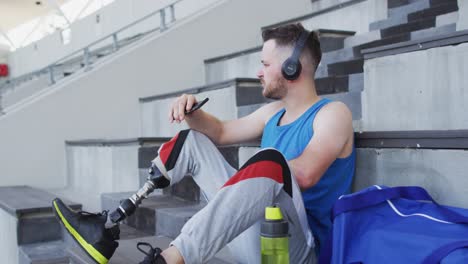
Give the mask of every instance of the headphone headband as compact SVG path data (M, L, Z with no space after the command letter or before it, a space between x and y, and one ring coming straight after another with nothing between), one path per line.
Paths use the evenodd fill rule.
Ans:
M283 63L282 68L282 73L284 78L288 80L294 80L298 78L301 72L302 68L302 66L300 62L300 55L303 49L308 38L309 34L307 31L303 31L296 42L295 46L294 47L293 54Z
M304 31L305 32L302 32L300 36L296 42L293 52L293 53L290 58L296 61L299 61L300 56L309 35L308 32Z

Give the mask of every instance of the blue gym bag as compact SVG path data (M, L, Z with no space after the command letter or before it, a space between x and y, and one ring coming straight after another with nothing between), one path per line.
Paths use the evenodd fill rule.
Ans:
M356 193L343 196L336 202L332 213L333 227L329 242L321 252L319 264L331 263L335 264L362 263L366 264L373 263L421 263L425 264L446 263L468 263L468 209L459 208L440 205L434 201L428 193L421 187L396 187L374 186Z

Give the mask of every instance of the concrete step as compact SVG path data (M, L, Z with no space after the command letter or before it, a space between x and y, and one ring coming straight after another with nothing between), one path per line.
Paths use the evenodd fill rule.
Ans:
M242 117L250 113L269 101L264 98L262 94L262 87L257 79L243 79L239 78L233 80L186 90L178 93L164 95L144 98L140 98L141 112L141 120L146 120L142 124L141 133L145 136L149 136L156 135L166 137L172 137L183 129L189 128L184 122L180 124L175 123L167 125L167 111L174 100L183 93L195 94L199 100L206 97L212 99L204 106L204 110L214 115L222 120L230 120ZM346 75L364 72L362 66L363 62L361 58L354 60L342 62L329 65L328 72L329 75ZM161 126L160 124L166 124Z
M438 27L420 30L412 32L411 33L411 40L426 38L438 35L442 35L452 33L456 31L456 24L454 23L455 24L450 24Z
M205 60L205 79L207 84L215 83L235 78L256 78L256 74L261 66L261 60L260 56L262 46L245 50ZM323 29L316 29L321 43L321 49L324 54L328 52L338 50L344 48L344 40L348 37L352 36L356 33L352 31L347 31Z
M160 138L145 138L105 140L101 139L93 140L66 141L66 146L68 175L69 179L67 187L62 189L49 190L57 195L82 204L85 210L93 212L109 208L101 208L101 197L102 193L128 192L128 196L134 193L146 182L151 161L157 156L157 151L162 144L170 140L176 133L170 137ZM193 201L200 201L200 190L189 176L180 182L164 190L155 190L156 193L176 196L183 199ZM239 167L239 149L249 146L224 146L219 148L220 152L234 169Z
M39 189L26 186L11 186L9 187L0 187L0 208L12 216L17 219L17 228L16 226L17 239L11 241L17 241L19 245L56 240L61 238L60 226L53 213L52 208L52 201L56 196L48 192ZM81 205L64 200L70 207L77 210L81 209Z
M62 234L60 225L53 214L52 207L52 200L57 196L42 190L26 186L11 186L7 187L0 187L0 232L2 235L0 238L0 253L6 263L18 263L20 256L20 246L55 241L62 239ZM81 209L81 205L64 200L64 202L76 210ZM26 250L21 257L27 258L30 251L34 256L35 246L31 246L31 251Z
M351 91L362 91L363 87L364 78L362 73L355 73L355 74L335 76L332 76L324 78L316 79L316 84L317 90L319 95L328 95L337 93L341 93Z
M369 30L372 31L378 30L390 27L408 23L408 16L405 12L404 14L397 14L388 18L387 19L373 22L369 25Z
M373 31L372 31L360 34L350 37L346 38L344 44L345 48L353 48L357 46L379 40L381 39L381 35L380 30L375 30Z
M459 12L457 11L455 12L447 13L436 17L436 26L439 27L452 24L457 24L457 23L459 19Z
M348 90L348 85L349 81L347 75L342 75L344 76L333 76L322 78L316 79L316 86L317 92L319 95L330 94L349 91Z
M325 29L319 29L315 31L318 33L318 34L321 46L322 53L326 53L332 51L338 50L343 48L344 46L344 39L351 36L355 35L355 32L351 31L344 31Z
M121 139L107 140L103 139L67 141L65 149L66 149L68 174L68 186L64 189L58 190L54 190L54 193L61 194L71 200L81 202L86 211L101 211L101 194L113 192L134 192L140 188L146 180L150 164L150 160L156 156L157 150L161 144L167 141L167 139L155 138L135 138L133 139Z
M156 194L145 199L132 216L124 220L124 224L146 233L154 235L161 234L178 234L184 223L194 214L204 206L204 204L199 202L183 200L183 199L169 195L160 194ZM111 193L111 194L102 194L102 205L104 209L114 210L119 205L121 200L128 198L131 193ZM170 207L172 209L178 208L181 210L172 210L160 212L159 211Z
M389 8L393 8L401 6L407 5L409 4L409 0L387 0L387 7Z
M58 240L56 241L46 242L30 244L19 247L19 260L18 264L70 264L70 257L62 240Z
M241 77L250 78L257 78L256 74L260 68L261 54L261 46L246 50L208 59L204 61L205 67L205 83L210 84Z
M434 5L429 8L415 12L408 14L408 22L417 21L421 19L430 18L432 18L441 15L453 12L458 11L458 6L456 0L455 2L451 1L447 1L436 5Z
M382 38L386 38L399 35L404 33L408 33L419 30L424 29L431 28L436 26L436 18L434 17L428 17L430 18L425 18L412 21L405 24L394 26L387 28L381 30L381 34Z
M467 200L468 180L465 175L466 167L465 161L468 157L468 151L461 149L444 149L436 147L433 149L425 149L419 148L419 143L424 147L423 142L428 140L420 135L413 142L418 143L418 147L412 146L393 147L389 148L385 147L389 142L398 142L402 139L392 135L394 138L378 138L374 139L382 148L376 146L373 148L365 147L357 149L357 155L355 179L353 183L353 191L358 191L366 187L371 186L376 184L390 186L420 186L426 189L436 201L442 204L467 208ZM388 131L390 135L398 131ZM454 142L460 142L460 138L456 138ZM431 131L423 131L427 133Z
M442 4L449 4L447 3L454 4L458 4L458 0L429 0L430 5L431 7L436 6Z
M357 55L355 51L353 48L344 48L342 49L325 53L322 55L321 66L325 66L327 64L346 61L351 60L357 57L358 53ZM350 38L348 38L344 40L346 41Z
M354 48L356 53L361 54L361 50L378 47L384 46L397 43L408 41L410 40L411 34L409 33L404 33L402 34L396 35L373 41L359 45L355 47ZM358 56L362 57L362 54Z
M389 6L388 13L388 17L391 18L389 17L399 16L399 17L428 8L432 5L430 0L419 0L417 1L412 1L409 3L405 5L399 5L401 6L390 8Z
M163 137L173 137L179 130L188 128L185 123L179 124L170 124L167 117L168 110L174 99L183 93L188 93L195 94L199 100L209 96L210 100L202 109L213 114L217 117L223 120L231 120L239 117L239 107L248 105L264 103L269 101L261 95L263 89L258 79L238 78L231 80L217 83L189 89L180 92L158 96L149 97L140 99L141 116L140 120L143 120L141 130L142 136L146 137L150 137L155 135Z
M449 13L456 12L458 9L457 1L455 0L443 1L445 0L424 0L422 1L415 1L410 4L401 6L397 8L389 10L389 15L388 19L377 21L370 24L369 27L370 31L384 29L401 25L426 18L434 17ZM456 21L452 21L446 24L456 23Z
M333 63L328 65L328 74L331 76L336 76L352 74L358 73L362 73L363 72L363 68L364 60L361 58L357 58L359 59L355 59L342 62Z

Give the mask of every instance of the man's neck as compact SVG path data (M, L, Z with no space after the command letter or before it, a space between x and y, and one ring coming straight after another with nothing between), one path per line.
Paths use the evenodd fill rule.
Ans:
M298 118L314 104L321 99L316 93L314 82L305 84L303 87L296 87L288 91L288 95L282 100L285 104L285 108L286 112L283 117L281 121L282 124L286 124L292 122Z

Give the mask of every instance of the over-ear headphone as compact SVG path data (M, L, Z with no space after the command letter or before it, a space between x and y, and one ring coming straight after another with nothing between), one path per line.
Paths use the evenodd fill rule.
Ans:
M302 32L299 38L296 42L293 52L293 54L287 59L283 62L282 67L282 74L285 79L290 80L296 80L299 76L301 72L302 68L302 66L299 59L302 51L308 38L309 34L307 31L303 31L305 32Z

